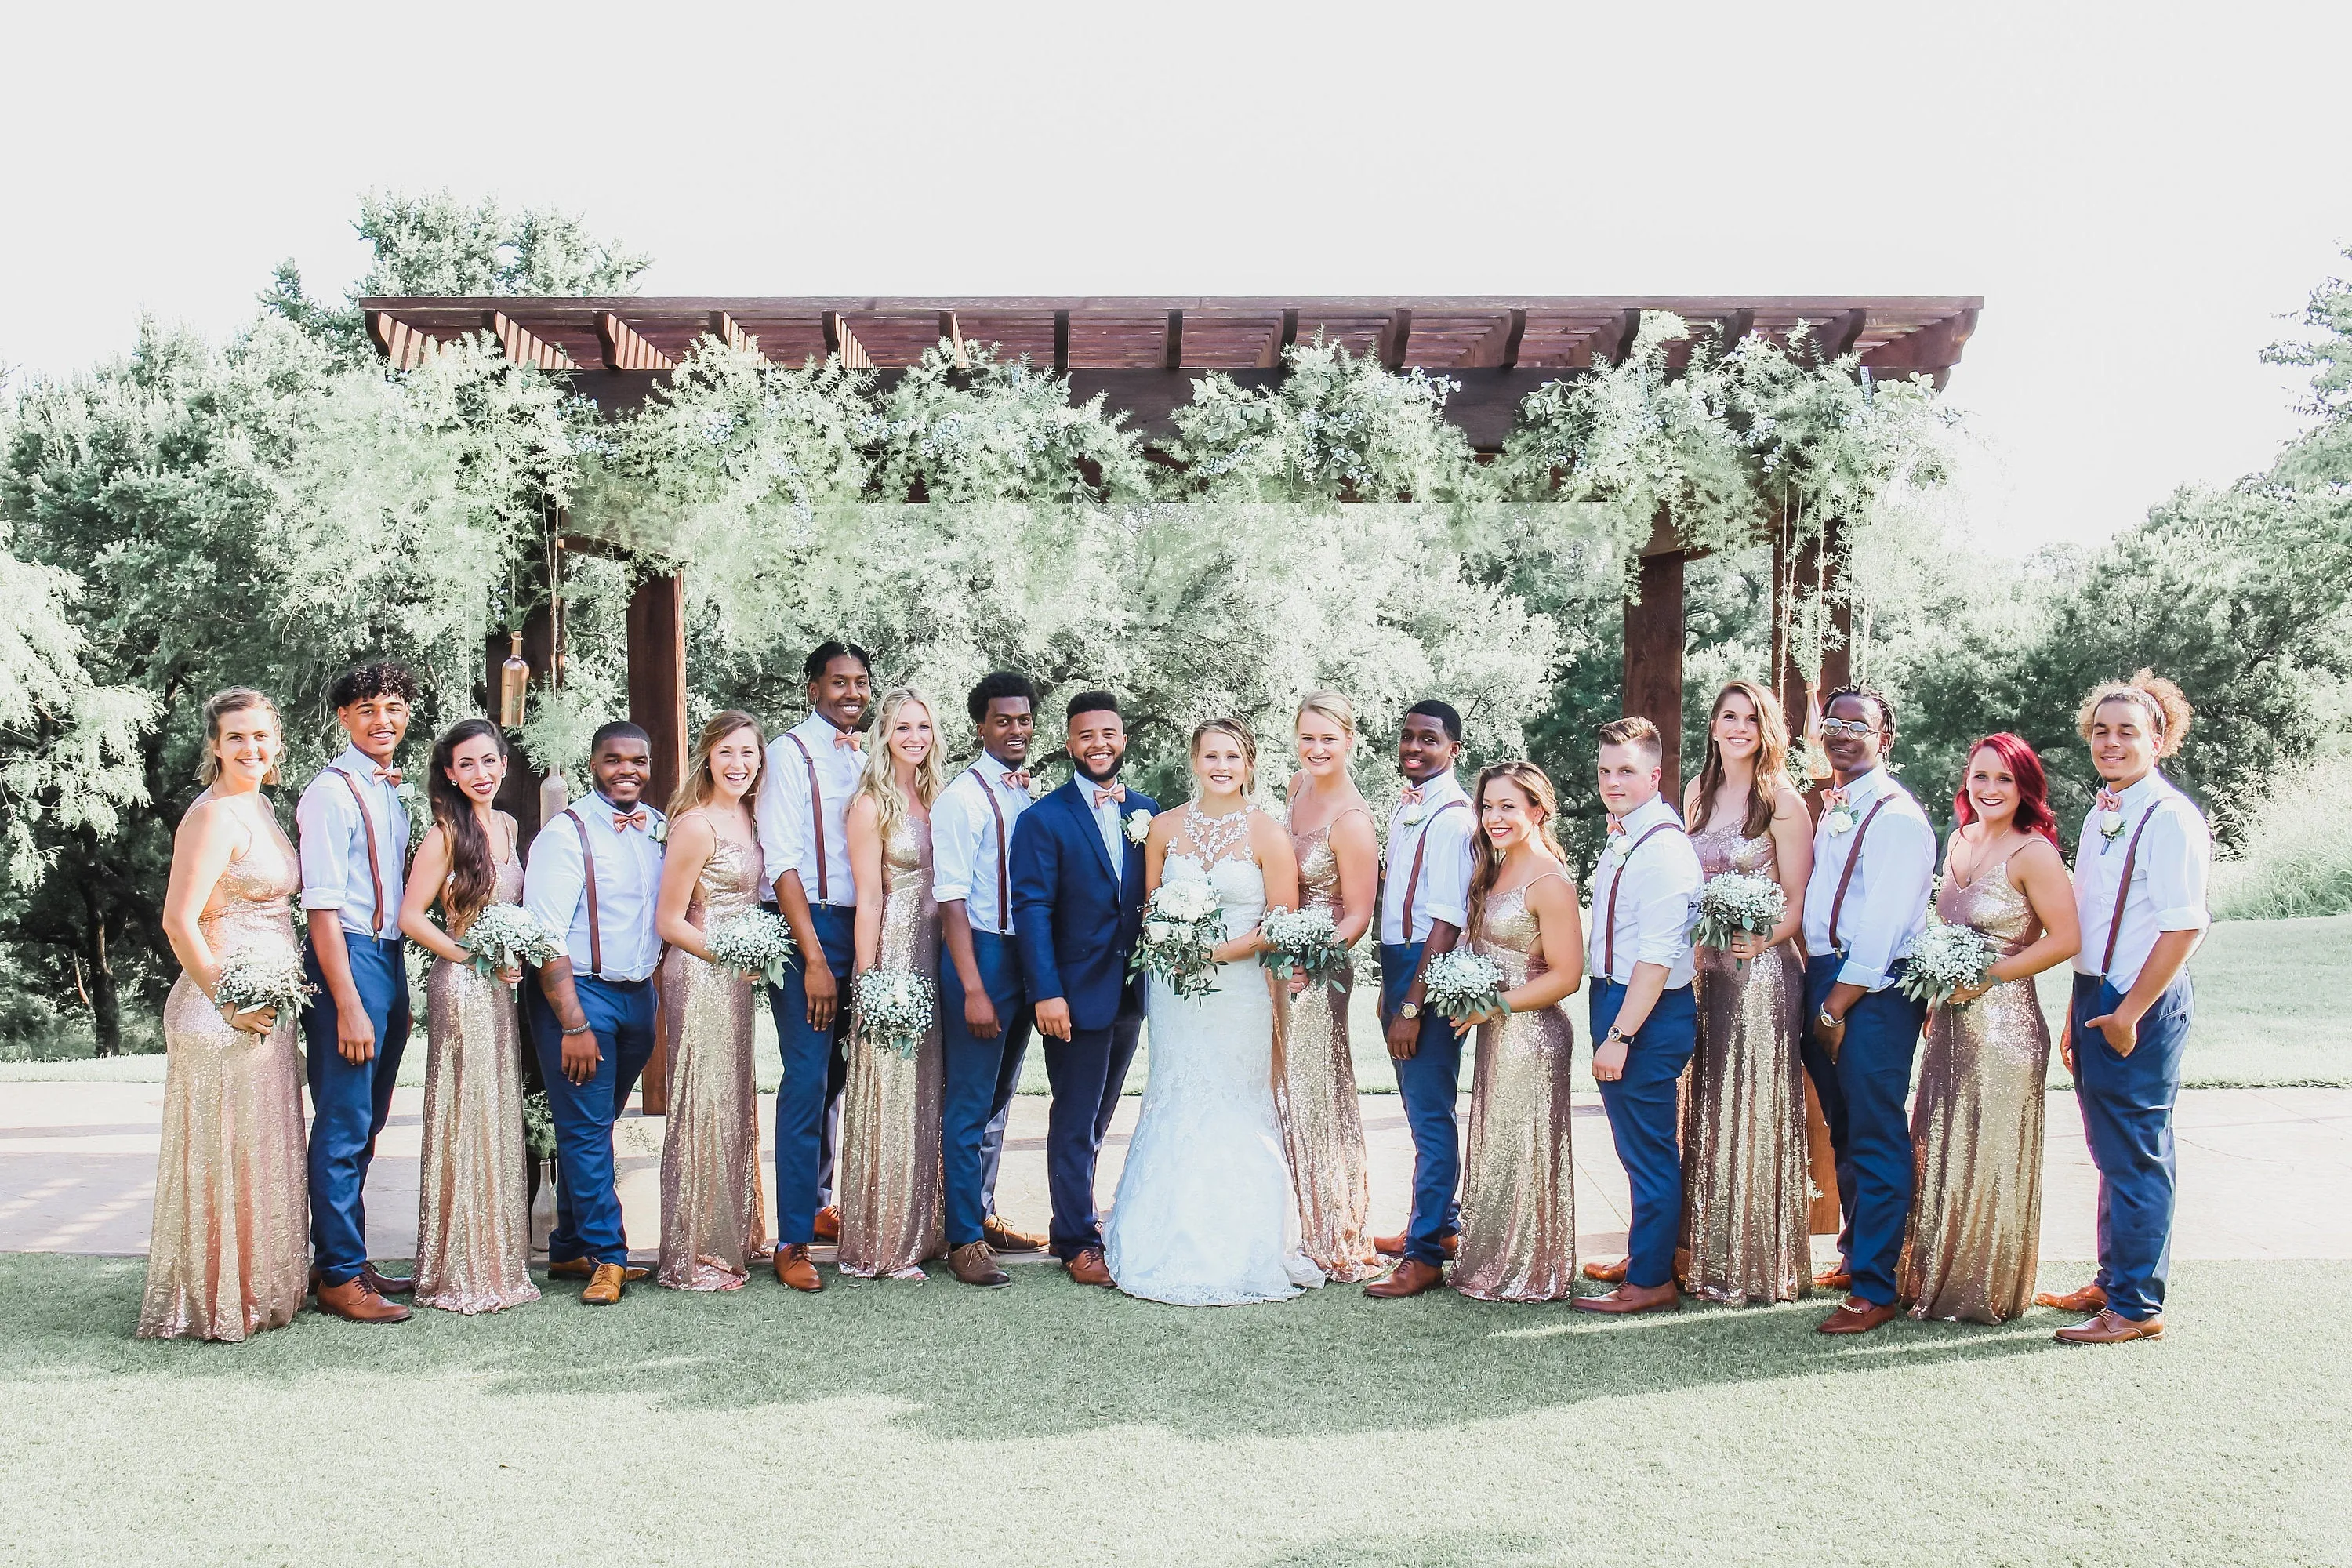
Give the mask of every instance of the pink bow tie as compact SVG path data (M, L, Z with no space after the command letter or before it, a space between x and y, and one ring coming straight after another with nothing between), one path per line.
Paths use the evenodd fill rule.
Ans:
M1124 803L1126 792L1122 784L1115 783L1106 787L1097 787L1093 790L1093 806L1097 809L1107 802Z
M1408 786L1401 792L1400 800L1402 805L1417 805L1423 800L1424 792L1421 786Z
M1622 836L1627 830L1625 825L1621 819L1613 816L1607 818L1607 833L1612 836Z
M862 752L865 742L864 734L855 731L837 731L833 738L833 744L837 748L845 748Z
M616 811L614 816L614 825L615 832L625 832L632 828L642 830L646 830L648 819L646 812L641 808L632 813L625 814Z
M385 782L396 788L404 783L404 773L398 766L387 767L378 767L373 772L373 778Z
M1844 791L1837 788L1832 788L1822 791L1822 798L1824 808L1839 807L1847 805L1847 796Z
M1024 772L1017 772L1008 771L1000 776L1001 786L1010 790L1024 792L1028 789L1030 782L1029 775Z
M2111 789L2103 787L2097 794L2095 805L2096 808L2104 812L2118 812L2121 808L2120 795Z

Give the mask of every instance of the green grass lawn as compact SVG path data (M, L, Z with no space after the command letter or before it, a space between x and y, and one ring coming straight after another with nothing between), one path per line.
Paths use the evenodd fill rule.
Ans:
M0 1562L408 1563L1355 1564L1360 1563L2314 1563L2352 1561L2345 1455L2352 1435L2352 1367L2337 1334L2352 1264L2184 1265L2174 1283L2171 1335L2160 1343L2084 1350L2054 1345L2049 1311L1999 1329L1902 1323L1856 1341L1814 1335L1819 1303L1602 1322L1556 1307L1486 1307L1444 1294L1393 1304L1335 1287L1283 1307L1183 1311L1079 1288L1033 1267L1003 1292L887 1283L792 1299L763 1279L736 1296L694 1298L643 1288L603 1312L562 1295L486 1321L427 1313L401 1329L358 1329L311 1314L240 1347L131 1340L142 1265L135 1261L0 1255L0 1463L8 1509Z

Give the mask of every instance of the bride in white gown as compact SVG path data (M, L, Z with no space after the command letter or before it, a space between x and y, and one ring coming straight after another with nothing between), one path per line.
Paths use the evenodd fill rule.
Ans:
M1238 721L1210 721L1194 731L1191 756L1198 791L1193 804L1154 818L1147 846L1148 889L1182 879L1206 879L1217 893L1225 921L1214 992L1195 1000L1179 998L1156 978L1147 981L1149 1079L1106 1232L1106 1261L1118 1288L1133 1296L1181 1305L1223 1305L1285 1300L1324 1279L1300 1247L1300 1227L1273 1097L1275 1013L1268 974L1258 963L1257 924L1269 902L1296 908L1298 873L1291 840L1278 821L1248 806L1246 790L1255 770L1255 742Z

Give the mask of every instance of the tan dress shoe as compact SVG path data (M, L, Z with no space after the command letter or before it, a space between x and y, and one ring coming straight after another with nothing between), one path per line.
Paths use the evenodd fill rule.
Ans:
M1573 1298L1570 1304L1577 1310L1610 1315L1629 1315L1654 1311L1679 1310L1681 1290L1671 1280L1660 1286L1643 1288L1622 1283L1613 1290L1601 1296Z
M388 1298L398 1295L413 1294L415 1288L414 1277L394 1277L382 1274L370 1263L362 1266L361 1277L377 1295Z
M1070 1279L1077 1284L1115 1289L1115 1282L1108 1268L1102 1248L1089 1247L1066 1261L1065 1266Z
M1848 1265L1842 1263L1822 1269L1812 1277L1813 1289L1826 1290L1846 1290L1852 1288L1852 1276Z
M1406 1255L1409 1237L1404 1233L1391 1236L1374 1237L1375 1251L1383 1256L1401 1258ZM1450 1260L1457 1257L1459 1238L1457 1232L1442 1237L1441 1245L1445 1257Z
M1832 1335L1853 1334L1872 1331L1898 1316L1898 1310L1895 1305L1873 1303L1858 1297L1851 1297L1826 1319L1817 1325L1817 1332Z
M1389 1275L1366 1286L1364 1291L1365 1297L1381 1300L1403 1299L1419 1295L1439 1288L1444 1283L1444 1274L1441 1268L1409 1258L1402 1259Z
M1007 1286L1013 1282L1011 1276L999 1267L989 1243L984 1239L951 1249L948 1260L950 1272L961 1282L972 1286L989 1288Z
M2102 1309L2095 1316L2080 1324L2055 1331L2053 1337L2061 1342L2082 1344L2116 1343L2142 1339L2158 1339L2162 1336L2164 1325L2160 1316L2136 1321L2108 1309Z
M842 1216L838 1206L827 1205L819 1210L814 1220L814 1234L817 1241L837 1244L841 1237Z
M1014 1230L1001 1216L991 1215L983 1221L983 1240L996 1252L1036 1252L1045 1250L1047 1245L1047 1237Z
M608 1306L617 1302L625 1292L625 1270L622 1266L600 1263L595 1266L589 1283L582 1291L580 1299L583 1304L593 1306Z
M823 1281L809 1257L808 1244L778 1245L772 1258L772 1268L778 1282L798 1291L813 1293L823 1289Z
M315 1294L320 1310L349 1321L364 1324L390 1324L407 1321L413 1315L409 1307L386 1300L369 1288L363 1276L340 1285L320 1282Z
M551 1278L574 1278L585 1280L593 1279L598 1265L594 1258L583 1258L549 1263L547 1272ZM649 1268L635 1266L622 1266L625 1283L635 1283L648 1278Z
M2034 1305L2076 1314L2094 1313L2104 1310L2107 1305L2106 1292L2099 1286L2093 1282L2072 1292L2060 1293L2040 1292L2034 1298Z
M1581 1272L1586 1279L1601 1283L1618 1284L1624 1280L1630 1261L1629 1258L1622 1257L1613 1261L1588 1263L1582 1266Z

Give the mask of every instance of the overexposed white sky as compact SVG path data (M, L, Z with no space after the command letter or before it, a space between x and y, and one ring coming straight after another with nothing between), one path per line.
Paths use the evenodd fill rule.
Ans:
M1975 529L2001 549L2105 537L2183 481L2219 483L2263 465L2295 430L2294 377L2256 359L2352 237L2337 69L2352 43L2352 5L498 5L123 6L89 0L0 17L10 88L0 158L0 363L22 374L65 373L129 346L142 310L222 333L247 319L274 262L294 257L315 293L335 297L365 264L350 226L362 189L433 189L570 208L656 258L646 293L1981 293L1987 309L1949 388L1983 443L1968 490Z

